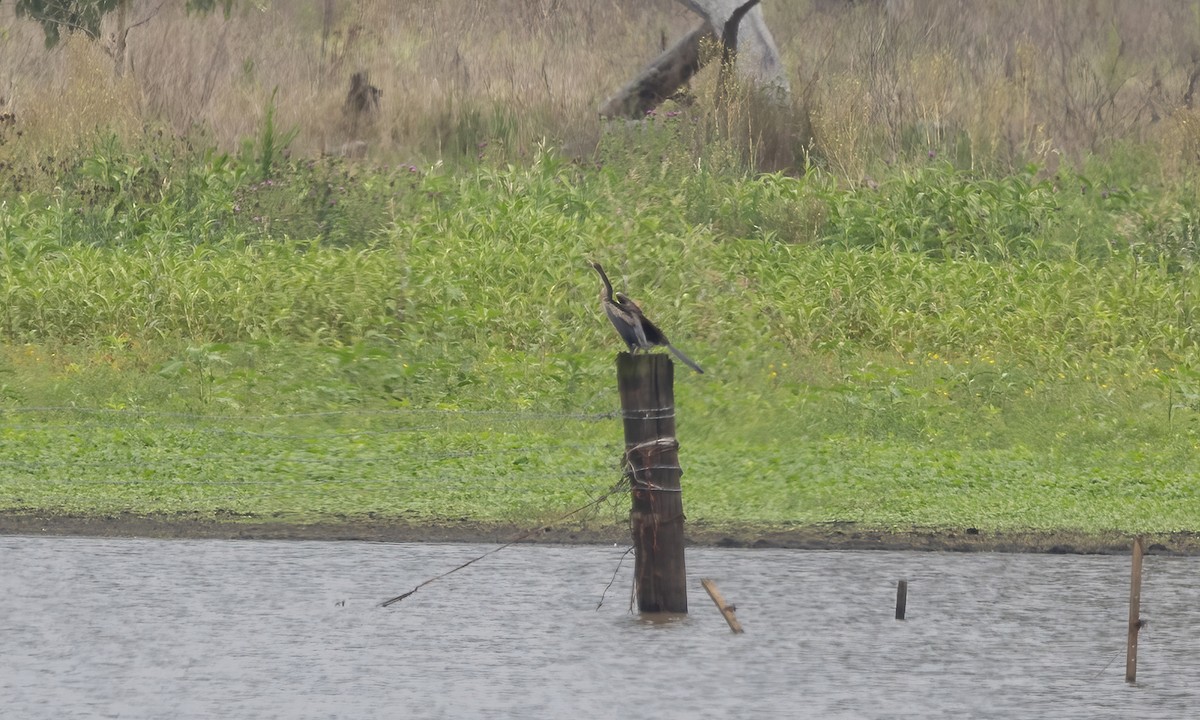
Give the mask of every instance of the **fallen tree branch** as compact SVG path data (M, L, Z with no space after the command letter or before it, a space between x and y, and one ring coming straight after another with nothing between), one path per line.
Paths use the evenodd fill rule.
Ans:
M708 22L703 22L661 54L641 71L637 76L601 105L599 113L602 118L626 117L639 118L671 96L702 68L701 47L704 39L717 40Z
M656 58L615 94L603 102L598 112L602 118L639 118L672 96L701 69L704 63L701 48L705 40L722 43L722 84L735 64L740 34L745 30L749 63L741 68L752 82L782 90L781 98L787 95L789 85L782 69L774 43L762 17L759 0L747 0L731 8L731 0L679 0L703 18L703 22ZM750 14L748 29L742 29L742 22Z

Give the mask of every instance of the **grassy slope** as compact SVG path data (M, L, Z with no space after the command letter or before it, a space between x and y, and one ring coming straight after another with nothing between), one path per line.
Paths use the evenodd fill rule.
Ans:
M289 166L269 185L231 158L178 158L169 164L108 149L68 172L61 188L7 199L0 220L4 348L0 363L0 508L31 510L233 513L307 520L367 513L413 519L545 520L603 494L619 476L620 434L611 361L618 344L595 305L596 284L583 260L599 258L709 374L680 376L677 391L689 518L719 524L785 525L848 520L879 527L919 525L1007 529L1154 530L1200 529L1196 494L1195 353L1194 193L1116 185L1084 176L976 178L937 164L884 178L877 189L844 189L817 173L800 179L712 173L659 154L585 170L544 153L532 167L374 171L308 164ZM620 500L591 515L589 522L616 522Z

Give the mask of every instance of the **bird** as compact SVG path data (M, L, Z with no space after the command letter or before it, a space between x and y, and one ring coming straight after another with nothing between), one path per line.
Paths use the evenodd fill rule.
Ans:
M603 286L600 297L602 306L606 314L631 353L635 352L639 348L650 347L642 326L638 318L623 301L614 298L612 286L601 265L593 261L591 265L600 276Z
M599 275L603 285L600 296L602 306L611 322L627 346L631 354L639 350L648 350L657 346L664 346L680 360L696 372L701 374L705 371L684 353L673 346L662 331L649 319L635 302L623 293L614 293L611 283L600 264L594 261L590 265Z

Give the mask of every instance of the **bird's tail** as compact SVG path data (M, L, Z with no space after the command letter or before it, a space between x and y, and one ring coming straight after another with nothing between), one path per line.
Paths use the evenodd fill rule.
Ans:
M685 364L698 373L703 374L704 370L681 351L676 348L672 345L668 344L667 347L675 356Z

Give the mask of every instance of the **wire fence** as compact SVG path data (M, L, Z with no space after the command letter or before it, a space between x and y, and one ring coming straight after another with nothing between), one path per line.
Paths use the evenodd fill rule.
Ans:
M531 410L385 409L364 408L249 414L61 406L0 408L0 507L11 509L72 507L129 511L218 510L258 513L366 513L483 515L485 519L537 517L608 495L621 478L622 442L618 411L595 413L552 412Z

